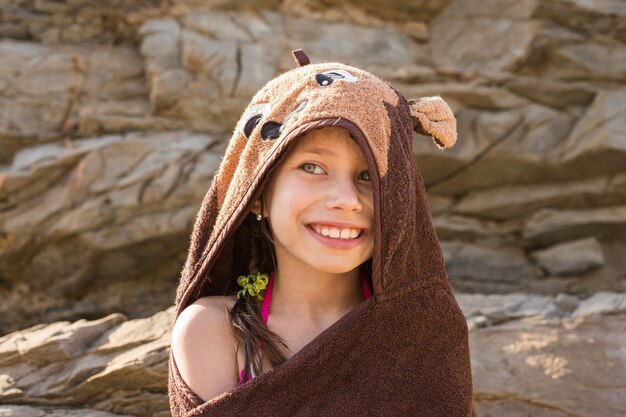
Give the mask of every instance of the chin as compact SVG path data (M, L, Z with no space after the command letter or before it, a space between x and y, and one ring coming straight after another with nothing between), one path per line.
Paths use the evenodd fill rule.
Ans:
M343 274L351 271L359 267L362 263L352 264L348 264L341 262L334 263L328 261L323 263L317 264L311 264L314 268L321 272L327 273L338 274Z

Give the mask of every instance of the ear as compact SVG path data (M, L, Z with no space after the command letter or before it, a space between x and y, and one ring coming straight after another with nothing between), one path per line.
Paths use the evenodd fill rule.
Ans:
M257 215L261 213L261 210L260 199L256 199L258 200L255 200L251 208L251 212L255 215Z
M446 102L438 96L421 98L417 100L409 100L411 118L413 122L413 128L415 132L432 137L436 145L441 149L445 149L453 146L457 139L456 120L452 111Z

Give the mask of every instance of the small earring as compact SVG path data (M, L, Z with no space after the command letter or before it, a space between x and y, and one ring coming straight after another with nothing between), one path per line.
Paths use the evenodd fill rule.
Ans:
M262 220L262 216L261 214L257 214L256 217L257 220L260 221Z

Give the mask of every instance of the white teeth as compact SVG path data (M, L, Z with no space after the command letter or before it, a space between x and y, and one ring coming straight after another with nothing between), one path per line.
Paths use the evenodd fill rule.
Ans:
M322 227L312 224L311 227L318 233L324 236L333 238L346 239L354 239L359 236L362 229L346 228L343 229L337 228Z

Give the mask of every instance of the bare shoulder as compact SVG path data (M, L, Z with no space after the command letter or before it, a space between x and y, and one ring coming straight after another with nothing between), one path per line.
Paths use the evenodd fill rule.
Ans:
M198 299L183 310L175 322L172 334L172 350L177 366L184 381L198 396L207 401L235 387L237 382L236 344L228 316L228 311L232 306L235 300L231 297L221 296L211 296Z

